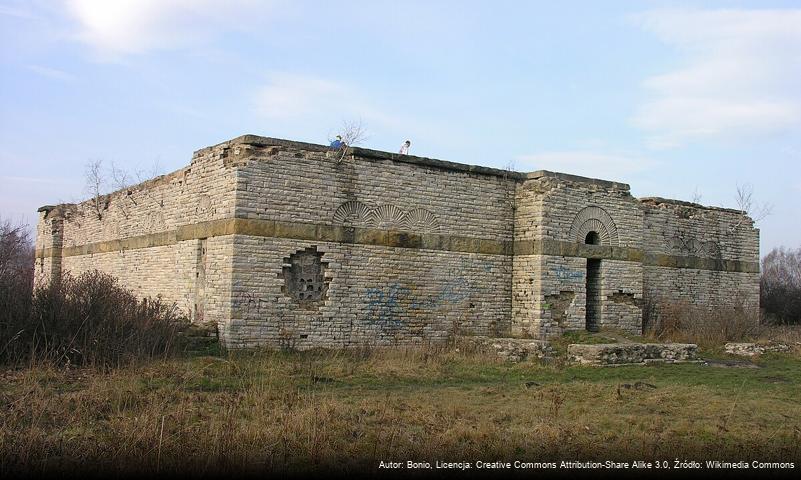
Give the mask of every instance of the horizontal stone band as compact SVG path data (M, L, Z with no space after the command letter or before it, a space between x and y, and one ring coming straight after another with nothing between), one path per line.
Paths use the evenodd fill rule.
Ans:
M230 218L181 226L170 231L99 242L59 249L47 248L36 250L37 258L67 257L173 245L182 241L230 235L242 235L365 245L499 255L547 255L637 262L649 266L758 273L760 265L756 262L647 253L637 248L597 245L590 245L554 240L526 240L518 241L485 239L443 234L418 234L393 230L255 219Z

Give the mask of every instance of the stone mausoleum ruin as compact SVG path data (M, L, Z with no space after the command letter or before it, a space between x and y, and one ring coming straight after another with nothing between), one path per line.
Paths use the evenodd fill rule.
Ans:
M521 173L358 148L341 151L318 145L247 135L195 152L189 167L86 202L40 207L36 249L38 282L57 280L62 273L97 269L114 275L140 296L158 296L177 305L196 322L214 322L226 347L291 346L298 348L443 342L455 334L546 339L566 331L610 327L640 333L645 312L652 315L668 304L748 308L756 314L759 292L759 232L742 212L673 200L632 197L626 184L545 171Z

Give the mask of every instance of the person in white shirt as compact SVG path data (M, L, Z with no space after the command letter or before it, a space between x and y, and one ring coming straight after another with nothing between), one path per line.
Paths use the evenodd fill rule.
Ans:
M399 153L401 154L408 155L411 142L408 140L407 139L401 147Z

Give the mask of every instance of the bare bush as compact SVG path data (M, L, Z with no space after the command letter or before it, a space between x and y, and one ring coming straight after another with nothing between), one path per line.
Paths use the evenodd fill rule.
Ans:
M103 212L107 207L107 202L105 196L106 191L108 187L108 181L105 174L102 160L94 160L86 164L85 169L85 191L91 196L92 208L98 219L102 219Z
M366 141L368 137L366 127L360 118L359 120L355 120L343 121L340 131L339 136L343 145L341 148L341 153L336 163L341 163L344 158L349 153L351 148L359 145Z
M747 183L742 185L737 185L735 200L740 211L745 215L753 220L754 223L758 223L772 213L772 205L768 203L760 203L755 200L753 194L753 186ZM732 232L742 225L746 218L744 218L731 226L730 230Z
M32 279L34 252L33 242L30 237L28 226L22 223L16 223L0 218L0 282L5 282L18 277L22 275L28 278Z
M704 347L718 346L730 341L741 341L756 338L762 329L756 320L758 311L735 300L730 306L706 307L679 301L650 304L648 308L648 322L644 324L644 334L659 341L694 343Z
M103 368L115 367L142 359L165 357L177 351L178 332L186 320L179 316L175 306L165 304L158 300L139 300L128 290L119 285L114 277L94 270L75 277L63 273L61 280L36 289L26 302L14 303L4 294L1 299L0 313L0 362L13 365L42 363L62 366L87 365Z
M762 259L760 283L760 305L764 312L767 321L771 323L788 324L801 324L801 248L794 250L787 250L783 248L775 248Z
M34 248L28 232L27 226L21 223L15 224L7 220L0 219L0 333L0 352L6 349L8 344L20 333L21 329L15 319L28 317L30 310L34 271Z
M160 175L161 168L156 160L149 170L137 169L131 172L112 162L107 169L103 160L94 160L87 163L85 167L85 192L91 196L91 207L98 219L102 220L103 212L109 207L109 191L126 191L126 197L131 204L136 205L136 201L132 195L131 187L148 179ZM128 218L128 209L124 204L119 206L124 216Z

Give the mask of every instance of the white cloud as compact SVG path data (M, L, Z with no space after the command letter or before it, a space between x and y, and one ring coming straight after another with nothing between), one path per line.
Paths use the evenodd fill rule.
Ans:
M386 114L355 87L342 83L315 76L287 73L274 73L269 76L269 81L256 92L254 102L257 113L267 118L278 120L289 120L315 117L322 118L356 119L360 118L369 122L385 126L404 125L398 118Z
M594 178L613 180L617 180L625 178L632 174L651 169L657 166L658 162L654 160L637 156L598 153L585 151L562 151L558 152L546 152L521 156L517 158L516 170L525 171L547 170L572 174Z
M224 31L250 29L258 25L263 26L270 9L270 3L256 0L229 0L222 2L211 0L65 0L67 11L78 24L78 38L90 46L102 56L111 57L145 52L150 50L180 48L204 41Z
M801 128L801 91L797 86L801 73L801 10L670 10L651 12L635 16L634 20L643 28L680 52L683 66L673 71L649 78L643 84L651 97L640 106L633 119L634 124L651 134L651 145L662 147L679 145L694 140L708 138L737 138L762 135Z

